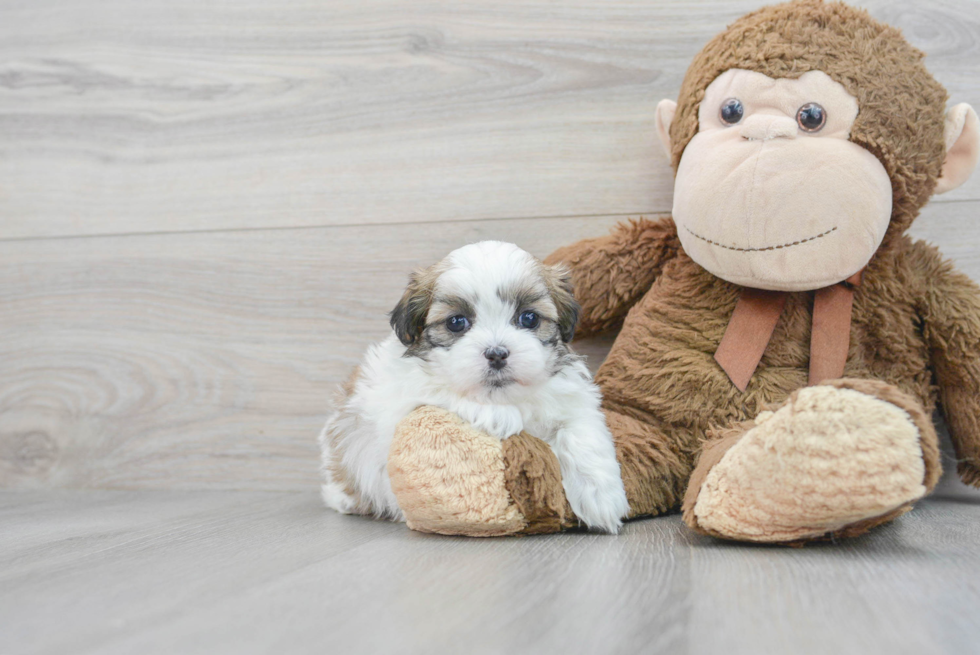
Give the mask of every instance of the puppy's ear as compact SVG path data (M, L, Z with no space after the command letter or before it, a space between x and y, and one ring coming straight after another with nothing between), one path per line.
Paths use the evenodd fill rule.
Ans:
M425 327L426 317L432 302L432 298L436 280L438 276L434 271L435 267L413 272L410 277L408 285L400 301L390 313L390 325L403 345L409 346L415 343L421 335Z
M562 263L552 266L544 266L542 274L544 280L558 313L558 326L561 337L564 342L568 342L572 340L581 309L573 294L573 288L570 271Z

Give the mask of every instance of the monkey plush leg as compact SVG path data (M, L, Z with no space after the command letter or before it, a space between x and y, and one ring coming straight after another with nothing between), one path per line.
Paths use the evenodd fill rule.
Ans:
M400 422L389 451L388 470L393 491L411 529L448 535L497 536L556 532L579 525L564 494L558 459L546 443L523 432L502 441L474 428L452 413L433 407L420 407Z
M528 526L528 521L511 498L506 486L503 442L469 425L453 413L435 407L425 406L417 409L398 424L389 452L387 468L393 491L409 528L420 531L452 535L483 536L498 536L518 533Z
M685 522L697 531L719 537L754 542L797 543L820 538L856 536L903 513L935 486L940 474L937 440L932 424L917 401L892 386L878 381L844 379L798 390L777 410L760 414L755 421L727 430L704 448L690 482L682 509Z
M642 421L607 406L603 408L608 426L614 439L621 474L630 508L627 518L659 515L678 507L692 469L693 453L684 453L677 445L693 443L696 439L678 429L665 430L656 426L653 421ZM550 448L542 441L523 433L503 442L506 485L512 498L528 521L525 533L552 532L575 527L578 523L565 498L558 462Z
M501 441L475 429L448 411L422 406L399 423L389 453L388 470L392 488L409 527L419 531L468 536L494 536L558 532L580 525L565 496L558 459L546 443L523 432ZM674 441L652 425L606 408L606 418L614 437L630 508L630 518L660 514L678 506L691 467L691 457L676 454L672 449ZM693 441L688 438L676 440L680 444Z

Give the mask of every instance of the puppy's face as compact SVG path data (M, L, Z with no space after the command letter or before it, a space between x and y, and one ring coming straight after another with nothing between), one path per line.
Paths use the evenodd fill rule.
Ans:
M457 394L488 402L513 402L557 372L568 355L566 344L572 337L579 308L572 295L570 280L563 268L546 266L515 245L488 241L459 248L437 265L413 275L409 287L391 315L391 324L402 343L407 346L406 355L420 358L432 376L445 381Z

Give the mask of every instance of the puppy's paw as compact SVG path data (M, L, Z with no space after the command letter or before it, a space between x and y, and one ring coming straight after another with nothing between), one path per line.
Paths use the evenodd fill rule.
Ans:
M587 476L577 472L572 472L564 477L563 484L567 498L572 509L581 522L591 529L603 531L612 534L618 534L623 518L629 514L629 505L623 484L619 476L605 476L597 477Z
M356 503L356 499L346 491L343 485L328 479L327 482L321 485L321 498L326 506L342 514L353 514Z
M517 407L510 405L485 405L473 402L465 402L455 408L458 415L477 429L500 439L504 439L523 430L523 418Z

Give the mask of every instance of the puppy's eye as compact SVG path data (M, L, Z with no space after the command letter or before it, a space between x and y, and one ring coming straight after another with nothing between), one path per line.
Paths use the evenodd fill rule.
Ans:
M826 124L826 112L823 107L816 103L807 103L798 110L797 119L798 124L801 129L806 132L817 132Z
M446 326L448 330L455 333L459 333L465 331L470 325L470 321L465 316L459 315L450 317L446 321Z
M720 109L720 117L723 122L729 125L737 124L742 119L744 112L744 107L740 100L734 98L730 98L723 103Z
M540 324L540 318L534 311L525 311L520 314L518 321L521 327L528 329L535 329Z

